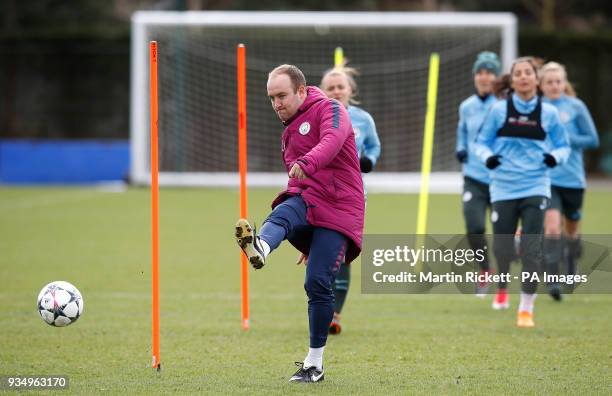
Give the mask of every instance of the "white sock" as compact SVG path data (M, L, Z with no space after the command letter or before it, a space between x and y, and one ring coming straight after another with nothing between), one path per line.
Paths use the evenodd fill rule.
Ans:
M263 250L264 256L265 257L267 257L271 251L271 249L268 243L262 239L258 237L260 244Z
M318 348L309 348L309 352L307 356L304 361L304 367L306 368L314 366L319 370L323 370L323 354L325 346Z
M520 312L524 312L522 311L528 312L533 315L534 304L537 294L534 293L532 294L521 292L520 298L520 302L518 310Z

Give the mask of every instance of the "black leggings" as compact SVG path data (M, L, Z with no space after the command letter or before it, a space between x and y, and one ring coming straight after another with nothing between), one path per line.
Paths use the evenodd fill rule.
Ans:
M511 261L516 258L515 242L515 233L520 219L522 228L519 251L518 253L522 263L522 272L534 273L539 271L542 254L542 240L544 216L547 207L548 199L541 195L517 199L493 202L492 220L494 235L494 252L497 262L499 273L508 273ZM538 283L527 280L522 282L521 291L531 294L536 292ZM498 286L501 290L507 287L506 282L500 282Z
M470 246L473 250L480 250L484 251L484 259L480 263L480 269L484 271L489 271L490 267L487 247L487 242L485 237L487 208L490 207L489 185L478 181L464 175L464 188L462 197L463 207L463 212L468 239Z

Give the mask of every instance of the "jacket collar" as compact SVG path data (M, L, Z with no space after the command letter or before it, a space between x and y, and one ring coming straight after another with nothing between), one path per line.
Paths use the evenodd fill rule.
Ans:
M307 94L306 98L295 114L287 120L282 122L284 126L290 125L295 119L305 112L314 104L322 100L327 99L327 97L319 88L312 86L307 86Z

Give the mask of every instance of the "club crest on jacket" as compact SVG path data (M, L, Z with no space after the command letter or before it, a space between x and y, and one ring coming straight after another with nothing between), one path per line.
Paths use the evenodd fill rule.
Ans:
M304 122L300 125L299 129L299 133L302 135L306 135L310 130L310 123L308 122Z

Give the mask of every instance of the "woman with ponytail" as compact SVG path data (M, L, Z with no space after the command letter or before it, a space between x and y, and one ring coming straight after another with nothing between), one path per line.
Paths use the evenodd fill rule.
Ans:
M358 92L355 78L357 71L353 68L343 65L324 72L320 87L327 96L337 100L347 109L355 136L355 140L359 157L361 173L370 173L375 166L380 155L381 147L374 120L368 112L355 105L360 103L355 99ZM335 303L334 316L329 329L330 334L337 334L341 333L340 315L347 297L350 281L350 267L343 260L333 286L335 297Z
M576 274L576 262L580 255L581 249L579 226L586 182L583 160L583 150L595 148L599 145L598 134L588 109L582 101L575 97L575 93L568 80L564 66L555 62L548 62L540 69L540 88L544 95L542 100L558 109L561 121L568 132L571 149L571 153L567 162L551 170L551 202L545 216L544 229L544 260L546 272L557 275L561 268L569 275ZM562 301L561 284L552 282L548 284L548 292L555 301ZM567 252L565 258L563 252ZM565 262L565 266L559 265Z
M518 309L517 327L534 327L533 310L538 283L537 272L541 261L544 214L551 196L549 170L566 161L570 151L567 133L559 118L558 111L551 105L542 101L538 94L537 68L532 58L524 57L514 60L510 71L509 86L506 99L493 105L476 139L476 153L490 171L490 191L492 206L491 218L494 234L494 251L500 275L509 273L511 261L515 258L514 238L519 220L522 225L519 254L522 264L522 273L532 275L522 279L520 301ZM498 285L498 291L493 303L493 309L509 309L509 300L507 292L507 282L501 281Z

